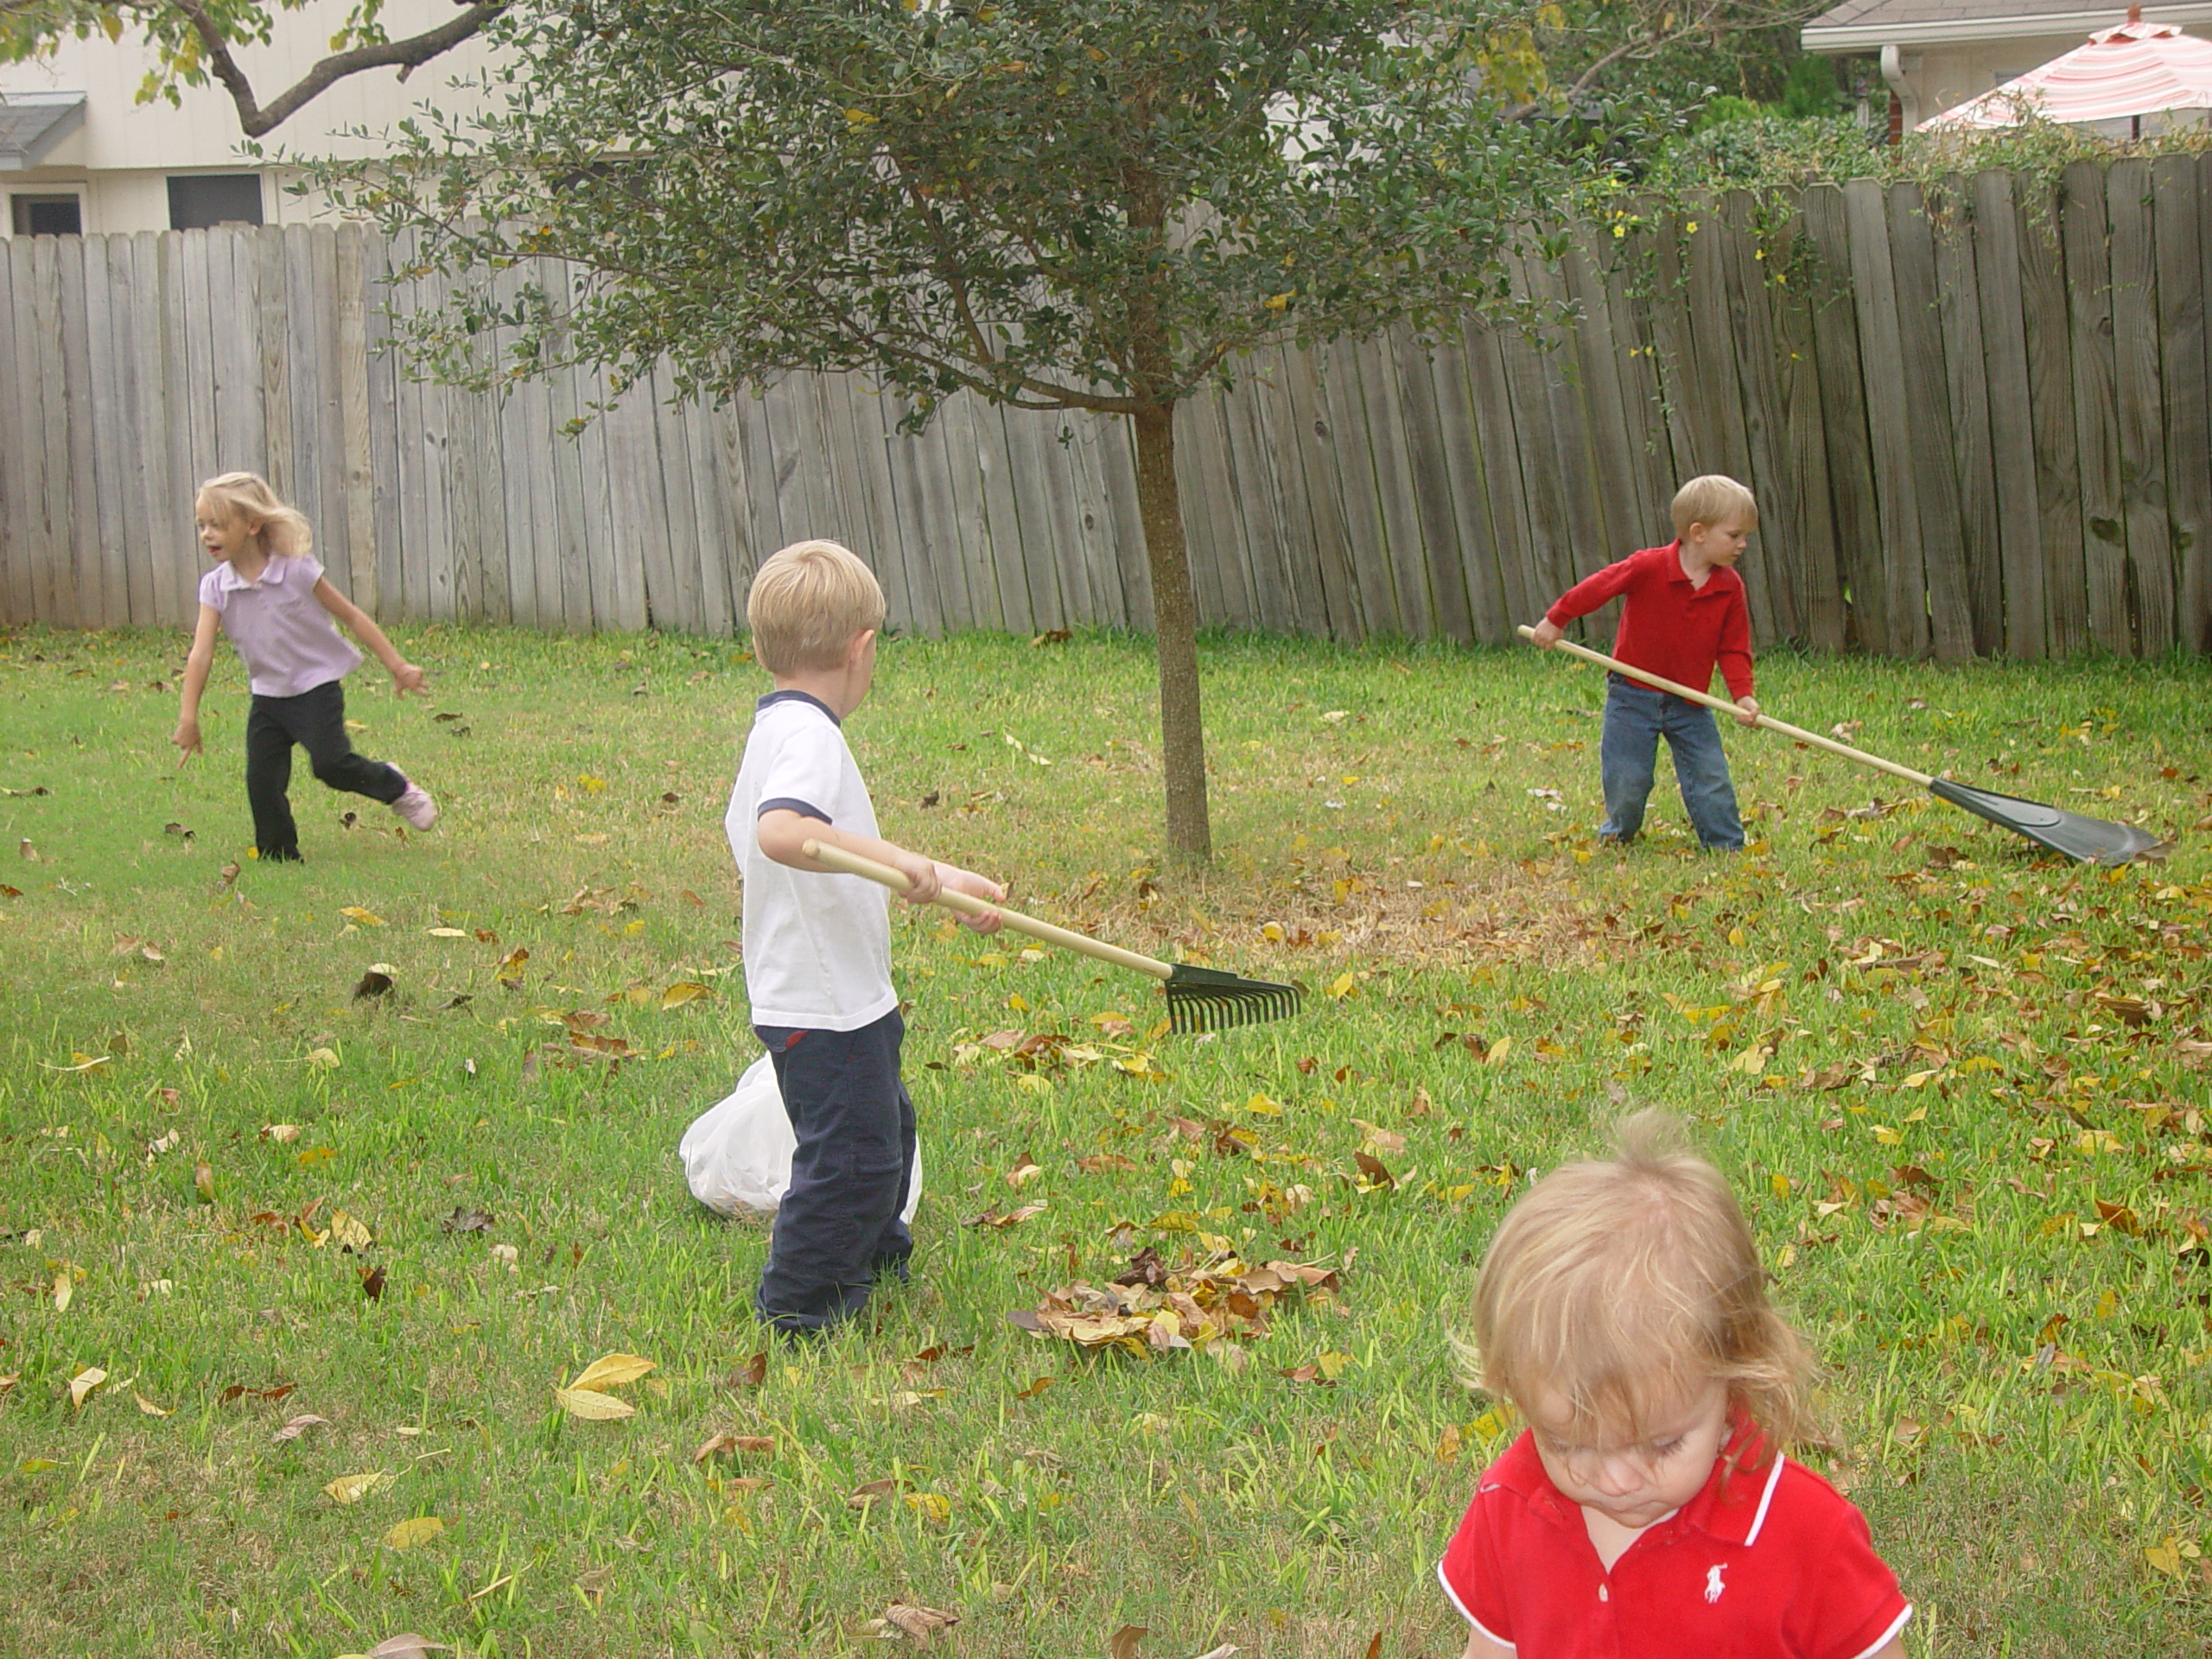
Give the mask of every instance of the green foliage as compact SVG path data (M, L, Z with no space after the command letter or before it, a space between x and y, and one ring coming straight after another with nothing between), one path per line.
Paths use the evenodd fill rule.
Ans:
M1840 1445L1813 1465L1848 1486L1946 1655L2202 1654L2212 1351L2205 1325L2207 842L2186 837L2168 867L2084 871L1863 770L1732 726L1726 738L1756 847L1740 860L1694 855L1664 777L1645 843L1624 856L1595 847L1599 673L1529 650L1363 649L1256 638L1213 640L1222 817L1241 852L1198 880L1165 874L1140 807L1156 786L1146 641L893 640L849 732L888 835L1014 882L1024 907L1132 946L1315 988L1299 1020L1194 1042L1148 1036L1160 1003L1150 982L894 906L893 949L926 1170L912 1281L826 1349L773 1351L746 1309L766 1231L708 1218L683 1188L676 1141L752 1059L721 810L760 673L729 641L401 628L435 702L353 685L358 742L433 788L447 814L431 835L296 774L305 865L255 864L238 770L245 676L225 652L206 703L208 755L180 770L166 747L181 634L0 634L0 1468L10 1566L0 1652L134 1659L359 1654L406 1630L478 1658L598 1654L815 1659L871 1651L892 1601L961 1614L935 1652L1089 1656L1130 1624L1166 1659L1230 1644L1274 1659L1457 1654L1466 1640L1433 1563L1512 1421L1457 1384L1446 1342L1477 1256L1526 1173L1594 1150L1624 1105L1671 1106L1734 1182L1783 1300L1820 1350ZM2199 667L2177 662L1926 665L1775 655L1761 661L1762 696L1789 719L2036 798L2186 830L2212 768ZM1210 1254L1203 1231L1252 1253L1344 1267L1331 1306L1287 1304L1238 1354L1081 1357L1006 1323L1057 1286L1113 1278L1136 1249ZM550 1391L610 1351L657 1361L615 1423L563 1416ZM341 1505L328 1484L379 1471L388 1478ZM396 1529L435 1516L443 1531L401 1548ZM347 1254L334 1210L372 1236ZM393 988L353 995L375 962Z
M1834 60L1808 53L1799 57L1789 68L1777 111L1788 119L1799 120L1832 118L1845 113L1847 99L1837 79Z
M472 279L467 299L421 323L418 341L448 373L498 373L468 350L491 322L514 327L505 368L521 372L563 355L606 365L621 383L665 358L684 388L726 396L791 369L863 369L906 397L917 418L962 387L1028 407L1154 408L1229 375L1253 346L1427 320L1502 292L1497 250L1540 198L1536 145L1465 94L1466 64L1486 41L1481 6L1408 9L1394 0L1128 5L1098 0L1006 6L747 3L705 10L654 0L514 7L489 31L502 60L488 79L501 108L479 120L424 112L386 162L320 172L349 204L416 235L420 258ZM499 276L533 254L567 260L578 281L557 308Z
M209 85L212 71L204 35L184 10L163 0L121 0L114 4L96 0L10 0L0 5L0 62L25 60L49 51L64 39L88 40L98 34L113 43L135 32L155 52L156 60L137 94L140 104L161 99L177 105L181 87ZM195 8L219 37L230 47L266 46L273 40L282 15L323 10L315 0L203 0ZM354 0L328 41L331 53L384 42L389 38L383 26L384 0Z

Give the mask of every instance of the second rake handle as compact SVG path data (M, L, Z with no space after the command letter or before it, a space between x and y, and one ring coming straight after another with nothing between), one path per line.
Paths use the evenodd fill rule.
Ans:
M996 911L1007 928L1051 944L1161 980L1168 979L1173 972L1172 965L951 889L941 889L935 902L969 916ZM843 873L861 876L903 894L912 885L903 873L878 861L810 838L801 849L817 862Z

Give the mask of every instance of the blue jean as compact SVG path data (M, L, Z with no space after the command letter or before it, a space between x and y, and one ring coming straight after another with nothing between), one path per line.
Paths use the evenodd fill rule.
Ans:
M1647 800L1654 784L1657 743L1663 735L1670 747L1683 804L1701 845L1707 850L1738 851L1745 846L1745 835L1725 753L1711 710L1618 675L1609 675L1601 739L1601 779L1607 813L1599 836L1622 843L1632 841L1642 827Z
M916 1158L915 1113L899 1073L904 1020L895 1009L868 1026L844 1033L755 1027L769 1052L796 1141L790 1184L779 1206L754 1304L760 1319L786 1335L818 1332L850 1319L866 1307L876 1275L887 1271L903 1281L913 1240L901 1214Z

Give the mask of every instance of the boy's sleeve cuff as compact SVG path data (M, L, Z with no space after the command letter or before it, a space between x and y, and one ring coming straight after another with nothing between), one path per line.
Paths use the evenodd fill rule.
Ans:
M793 811L804 818L812 819L834 827L834 822L830 814L810 803L796 798L775 798L763 800L756 810L756 819L772 810L783 810Z

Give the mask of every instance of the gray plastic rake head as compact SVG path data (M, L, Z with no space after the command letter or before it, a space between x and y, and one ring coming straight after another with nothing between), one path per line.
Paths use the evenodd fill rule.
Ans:
M1939 778L1929 781L1931 794L2069 857L2103 866L2124 865L2143 858L2163 856L2167 845L2138 827L2074 814L2046 804L1986 791Z
M1171 1030L1179 1034L1190 1034L1269 1021L1297 1014L1303 995L1297 986L1251 980L1218 970L1177 963L1165 982Z

